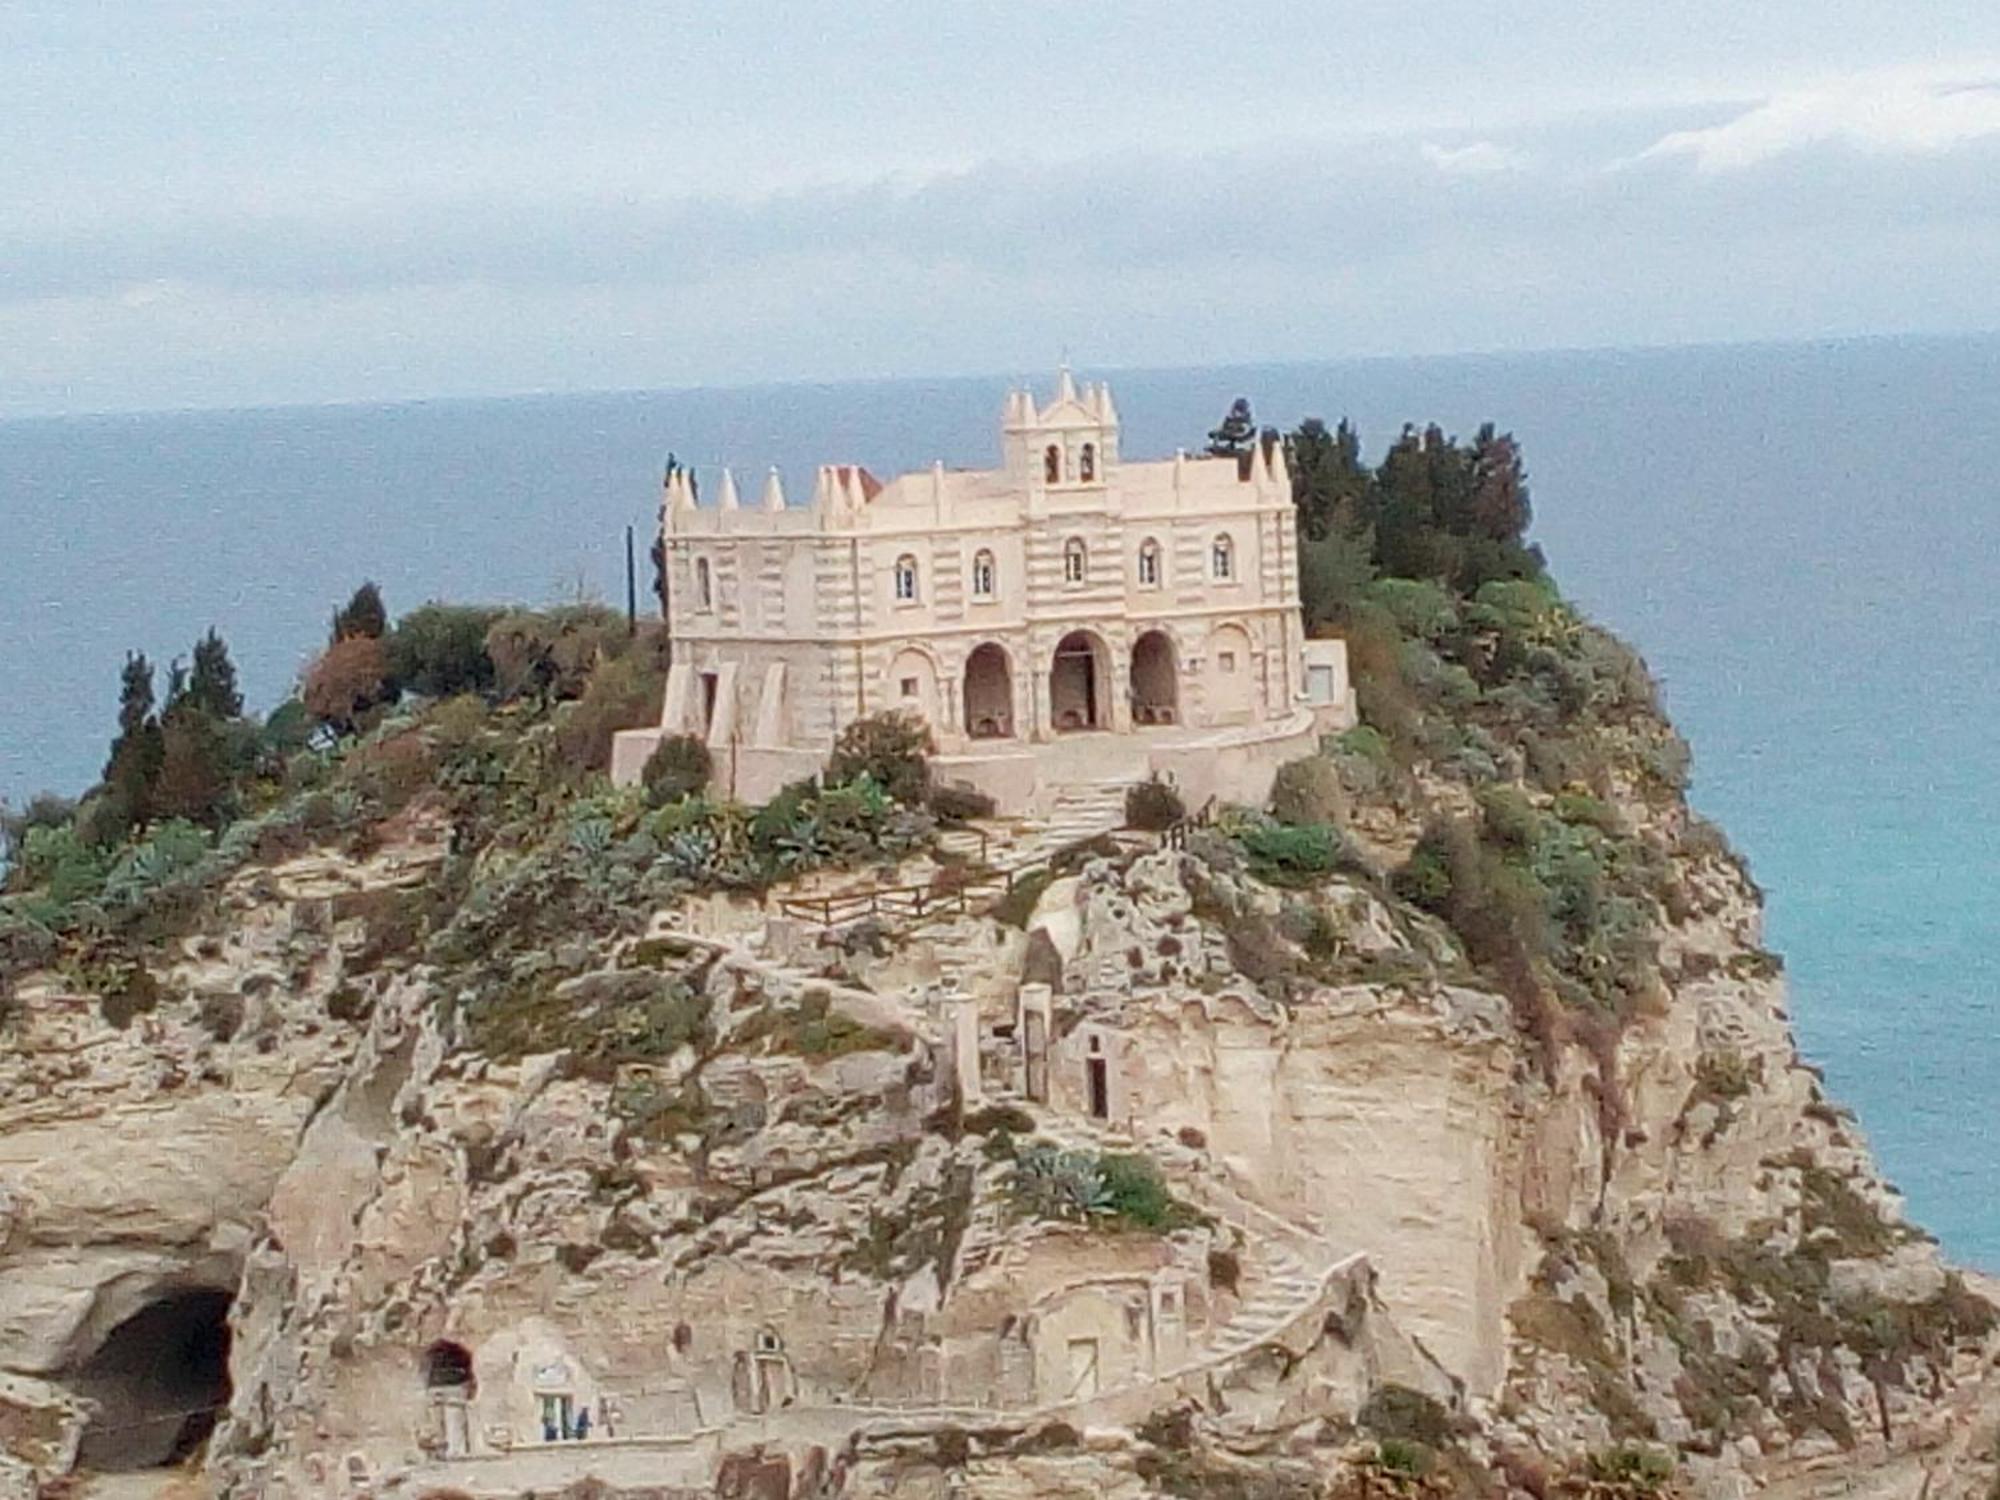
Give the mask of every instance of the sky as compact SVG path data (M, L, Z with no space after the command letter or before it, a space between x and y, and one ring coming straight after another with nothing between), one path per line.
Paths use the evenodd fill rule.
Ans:
M1173 0L867 0L703 3L253 4L0 0L0 416L1042 369L1064 354L1090 367L1979 330L2000 328L2000 7L1987 0L1459 0L1190 5Z

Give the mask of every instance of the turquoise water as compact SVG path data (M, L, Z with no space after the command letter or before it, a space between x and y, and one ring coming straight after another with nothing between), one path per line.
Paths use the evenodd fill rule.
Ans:
M1489 416L1518 432L1530 463L1539 534L1566 589L1645 651L1696 754L1695 802L1724 824L1770 894L1770 942L1788 957L1801 1047L1860 1114L1889 1172L1956 1256L2000 1270L2000 1152L1994 1152L2000 974L1990 942L2000 911L2000 553L2000 338L1313 364L1124 374L1115 383L1131 455L1196 444L1235 394L1248 394L1265 422L1353 415L1376 451L1406 417L1466 430ZM702 467L728 459L753 486L776 463L802 503L818 461L859 460L883 472L930 463L990 463L1003 379L80 419L0 425L0 797L83 786L97 771L113 716L117 667L128 645L166 659L213 623L233 642L253 702L274 702L322 635L331 606L365 575L380 580L394 609L434 596L546 600L585 588L622 599L623 526L648 524L660 463L669 448Z

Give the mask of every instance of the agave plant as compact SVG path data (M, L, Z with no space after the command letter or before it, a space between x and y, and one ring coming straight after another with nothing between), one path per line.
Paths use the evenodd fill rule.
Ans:
M689 828L671 834L664 840L661 857L664 863L678 875L694 880L705 879L713 869L719 850L718 842L707 828Z
M593 814L579 818L572 823L569 833L570 850L592 864L600 862L608 856L614 843L614 829L609 818Z
M805 813L796 819L775 841L778 864L788 870L808 869L823 863L833 856L835 848L829 829L817 813Z
M1079 1221L1110 1213L1114 1208L1102 1168L1095 1156L1084 1152L1066 1151L1052 1145L1036 1144L1020 1150L1011 1190L1020 1206L1032 1216Z

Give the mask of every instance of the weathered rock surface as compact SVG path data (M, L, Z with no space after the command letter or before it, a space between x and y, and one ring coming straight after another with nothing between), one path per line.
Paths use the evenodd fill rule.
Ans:
M66 1471L111 1403L172 1448L158 1389L104 1384L129 1320L201 1292L228 1298L229 1386L203 1472L224 1495L551 1493L593 1474L618 1494L1066 1495L1450 1493L1451 1475L1560 1474L1624 1446L1675 1454L1689 1494L1803 1494L1836 1470L1862 1494L1973 1495L1990 1480L1989 1309L1903 1220L1855 1128L1796 1057L1752 888L1719 854L1683 858L1655 997L1623 1026L1544 1031L1462 959L1450 934L1357 878L1286 892L1196 848L1093 861L1045 890L1026 934L971 917L842 945L728 902L663 914L649 942L577 940L560 969L481 1000L525 1030L568 1016L574 1039L550 1051L500 1047L453 976L409 951L383 962L372 928L445 857L440 833L423 827L363 859L316 855L238 879L217 919L157 962L160 1002L114 1026L96 998L49 974L25 987L0 1066L0 1449L0 1494ZM1177 1214L1111 1234L1021 1212L1022 1141L1042 1137L1050 1193L1116 1195L1117 1159L1146 1155ZM957 1073L937 994L968 993L986 1020L981 1077ZM1382 1490L1381 1454L1408 1429L1450 1460L1421 1490ZM1039 1061L1032 1051L1033 951L1054 955Z

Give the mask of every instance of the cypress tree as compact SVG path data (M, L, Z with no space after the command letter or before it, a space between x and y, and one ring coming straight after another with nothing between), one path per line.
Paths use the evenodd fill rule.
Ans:
M155 711L154 669L143 653L129 652L122 670L118 716L119 733L112 743L103 778L108 805L105 832L115 836L132 827L144 824L152 815L153 795L163 761L164 748L161 727Z
M194 647L192 670L187 686L187 697L192 706L219 722L242 717L243 701L238 685L237 674L225 642L212 626L207 633Z

